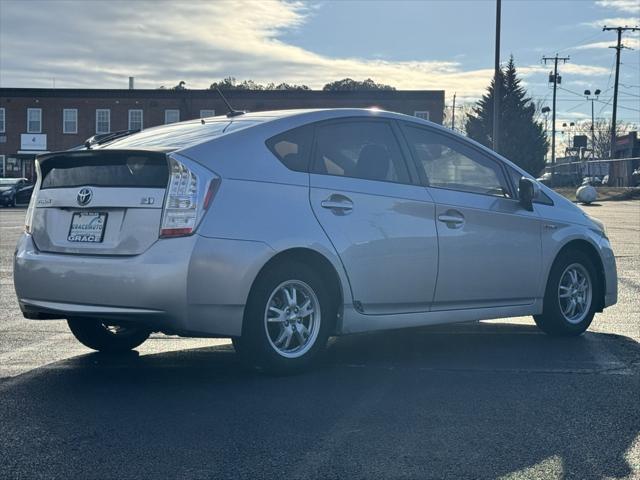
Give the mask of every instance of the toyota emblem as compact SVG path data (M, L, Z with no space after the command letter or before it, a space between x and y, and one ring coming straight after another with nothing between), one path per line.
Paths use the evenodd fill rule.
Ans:
M77 202L80 206L84 206L88 205L91 201L93 196L93 193L91 189L86 187L81 189L78 193L77 198Z

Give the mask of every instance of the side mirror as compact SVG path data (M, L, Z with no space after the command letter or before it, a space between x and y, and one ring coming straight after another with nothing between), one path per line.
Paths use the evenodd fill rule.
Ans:
M525 177L521 177L519 181L518 190L518 194L519 202L523 208L529 211L533 211L533 202L534 198L538 195L539 188L538 184L534 181L530 179Z

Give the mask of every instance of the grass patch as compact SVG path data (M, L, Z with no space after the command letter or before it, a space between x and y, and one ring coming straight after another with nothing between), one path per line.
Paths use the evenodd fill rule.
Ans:
M609 187L603 186L601 187L595 187L597 191L597 202L606 201L616 201L640 199L640 187ZM564 187L560 188L554 188L555 191L570 200L574 202L576 201L576 196L577 187Z

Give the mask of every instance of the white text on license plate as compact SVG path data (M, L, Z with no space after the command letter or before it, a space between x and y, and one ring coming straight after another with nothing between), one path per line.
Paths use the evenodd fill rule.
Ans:
M69 242L75 242L98 243L102 242L104 235L104 231L106 223L107 214L96 212L75 212L72 216L71 224L68 239Z

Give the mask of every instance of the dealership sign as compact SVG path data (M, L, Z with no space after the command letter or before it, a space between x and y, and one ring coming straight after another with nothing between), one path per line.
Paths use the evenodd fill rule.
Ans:
M47 134L21 134L21 150L43 151L47 150Z

